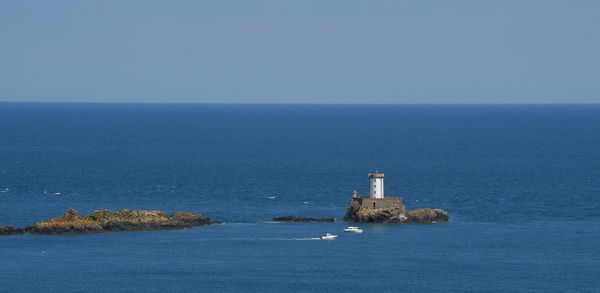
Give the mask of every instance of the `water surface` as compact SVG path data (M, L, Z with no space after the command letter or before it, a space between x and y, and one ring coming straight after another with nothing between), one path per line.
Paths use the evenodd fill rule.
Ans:
M0 103L0 225L22 226L61 214L70 206L85 214L99 208L153 209L200 212L227 224L186 230L51 236L25 235L0 238L0 279L6 292L123 291L159 292L167 290L224 291L398 291L597 291L600 270L600 105L217 105ZM367 173L376 170L385 173L386 196L402 196L408 208L440 207L450 212L451 222L432 225L363 225L364 234L346 235L341 232L347 223L277 224L267 222L274 217L289 215L342 218L353 189L364 195L369 191ZM341 234L336 241L311 240L327 232Z

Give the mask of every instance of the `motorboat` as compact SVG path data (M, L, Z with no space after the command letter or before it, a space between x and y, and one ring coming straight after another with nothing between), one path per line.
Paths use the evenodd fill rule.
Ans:
M364 231L358 227L350 226L342 230L345 232L357 233L361 233Z
M319 238L321 238L321 240L333 240L337 238L339 236L335 235L329 233L327 233Z

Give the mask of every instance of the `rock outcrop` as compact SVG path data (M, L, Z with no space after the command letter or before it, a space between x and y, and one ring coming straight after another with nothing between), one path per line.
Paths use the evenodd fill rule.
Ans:
M344 220L346 221L374 223L394 223L398 224L421 223L423 224L428 223L447 222L449 218L447 212L440 209L421 209L410 211L406 211L403 204L377 207L376 205L369 205L374 200L369 198L369 203L368 205L363 203L363 198L355 197L349 203Z
M272 221L283 222L333 222L336 220L333 218L310 218L291 216L288 216L284 217L273 218Z
M134 210L124 209L114 212L104 209L95 211L87 215L82 215L73 209L69 209L63 216L35 223L23 229L16 229L6 226L0 227L0 235L11 235L23 233L40 234L67 234L96 233L118 231L166 230L173 229L183 229L202 225L219 224L200 214L192 213L182 213L174 212L170 217L161 211Z
M406 212L406 219L402 220L401 223L428 223L447 222L449 219L448 213L441 209L434 209L427 208L423 209L419 209Z
M23 229L20 228L16 229L14 227L10 226L0 226L0 235L13 235L22 234L24 233Z

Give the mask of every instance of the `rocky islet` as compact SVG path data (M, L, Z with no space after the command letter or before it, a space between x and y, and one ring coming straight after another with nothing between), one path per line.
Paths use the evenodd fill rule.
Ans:
M218 224L202 214L173 212L171 216L162 211L155 211L122 209L115 212L105 209L97 210L87 215L82 215L73 209L68 209L66 213L60 217L38 222L30 225L24 228L14 228L10 226L0 226L0 235L13 235L26 233L31 234L70 234L97 233L119 231L135 231L158 230L187 229L196 226Z
M450 219L446 211L439 209L432 209L428 208L406 211L405 207L400 198L397 198L397 204L380 207L374 207L370 205L365 205L363 202L366 198L353 197L349 203L344 219L346 221L362 223L378 223L401 224L426 224L442 222L446 222Z

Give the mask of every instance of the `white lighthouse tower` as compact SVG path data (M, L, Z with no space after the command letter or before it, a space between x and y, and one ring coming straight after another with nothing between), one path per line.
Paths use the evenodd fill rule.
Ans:
M370 185L369 190L369 197L372 198L384 198L384 174L382 173L378 173L377 171L374 173L370 173L369 176L369 181Z

